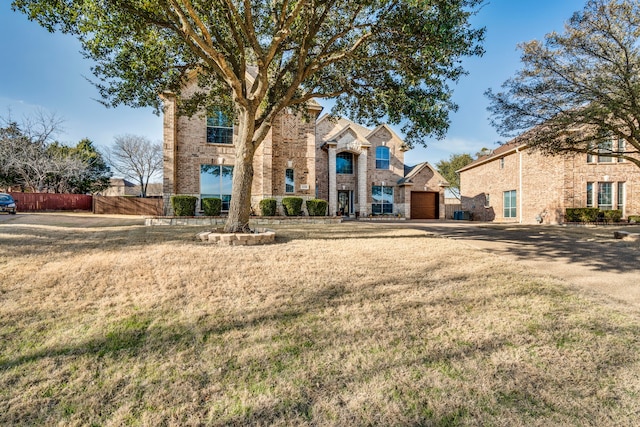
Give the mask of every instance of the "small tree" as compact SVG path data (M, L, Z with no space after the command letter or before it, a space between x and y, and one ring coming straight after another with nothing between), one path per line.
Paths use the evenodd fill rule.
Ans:
M606 152L608 156L625 159L640 166L640 123L640 3L636 0L589 0L583 11L575 13L566 25L564 33L546 34L544 42L534 40L520 45L523 69L502 85L504 92L494 93L489 89L486 93L491 101L492 124L505 136L513 136L527 131L527 143L547 154L582 153L597 155Z
M454 154L450 156L448 160L441 160L435 164L439 173L447 180L450 185L448 188L451 193L458 199L460 199L460 179L459 174L455 172L470 163L475 159L469 154L466 153L462 154Z
M124 177L132 180L139 184L141 189L141 196L146 197L148 184L151 178L158 176L162 169L163 161L161 143L152 143L147 137L127 134L115 138L114 146L107 150L107 158L110 165L119 173Z

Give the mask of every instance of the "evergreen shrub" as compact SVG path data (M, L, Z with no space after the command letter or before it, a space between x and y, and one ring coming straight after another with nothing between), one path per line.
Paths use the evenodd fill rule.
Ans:
M326 216L327 214L328 202L324 200L320 199L311 199L306 201L307 210L310 216Z
M170 197L170 202L175 216L195 216L196 205L198 198L194 196L184 195L175 195Z
M219 198L202 198L202 206L205 216L219 216L221 212L222 206L222 200Z
M286 197L282 199L282 203L284 207L286 217L287 216L300 216L302 213L302 207L303 199L299 197Z
M620 222L620 221L622 217L622 211L620 210L606 210L604 211L603 212L605 221L610 222Z
M277 203L275 199L264 199L260 201L259 205L262 217L263 216L274 216L276 215L276 211Z

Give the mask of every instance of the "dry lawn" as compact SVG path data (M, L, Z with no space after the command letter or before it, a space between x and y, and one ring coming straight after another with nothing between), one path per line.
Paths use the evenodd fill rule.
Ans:
M421 231L375 224L279 227L276 245L256 247L216 247L194 240L198 227L143 227L135 221L94 219L71 220L51 219L0 223L0 425L497 425L635 425L640 417L640 322L637 311L578 294L561 282L451 240L434 238Z

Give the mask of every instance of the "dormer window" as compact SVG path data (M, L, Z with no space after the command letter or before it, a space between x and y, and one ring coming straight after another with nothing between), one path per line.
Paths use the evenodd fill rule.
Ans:
M221 110L213 110L207 118L207 128L206 137L207 143L218 144L233 144L233 121L226 116Z

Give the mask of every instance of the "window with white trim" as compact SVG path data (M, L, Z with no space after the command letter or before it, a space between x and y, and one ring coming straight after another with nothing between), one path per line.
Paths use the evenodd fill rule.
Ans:
M516 206L516 190L512 190L510 191L505 191L503 194L503 218L516 218L517 211Z
M625 182L618 182L617 185L617 209L623 211L624 211L625 201L626 196L625 193Z
M598 182L598 208L602 210L609 210L613 209L613 194L612 192L613 186L611 182Z
M586 195L586 207L594 207L593 199L593 182L587 182Z
M626 149L626 140L622 138L619 138L618 141L618 152L622 154L624 154ZM625 161L625 159L619 157L617 160L620 163Z
M610 154L613 150L613 142L612 138L607 140L603 141L599 144L598 155L598 163L609 163L613 162L613 157L606 154Z

